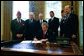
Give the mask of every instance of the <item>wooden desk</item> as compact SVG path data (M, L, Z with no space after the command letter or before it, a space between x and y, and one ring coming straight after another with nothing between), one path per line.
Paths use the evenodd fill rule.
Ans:
M64 46L57 44L59 43L43 43L40 41L35 42L37 41L29 41L25 40L27 41L15 42L17 41L13 42L8 42L4 43L2 47L1 48L1 54L4 55L81 55L81 53L79 49L78 48L75 43L71 42L70 46L66 47L62 47Z

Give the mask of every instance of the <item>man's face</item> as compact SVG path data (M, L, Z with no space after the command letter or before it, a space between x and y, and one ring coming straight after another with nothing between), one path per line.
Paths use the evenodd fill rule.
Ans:
M33 15L29 15L29 18L32 19L34 18Z
M21 19L21 14L19 12L17 15L18 20L19 19Z
M53 17L55 15L52 13L50 13L50 17Z
M48 29L46 25L42 25L42 28L43 32L47 31L47 29Z
M71 13L70 12L70 8L69 7L65 7L64 12L67 14Z
M65 14L65 12L64 12L62 13L61 14L62 18Z
M39 20L42 20L43 19L43 15L41 13L39 16Z

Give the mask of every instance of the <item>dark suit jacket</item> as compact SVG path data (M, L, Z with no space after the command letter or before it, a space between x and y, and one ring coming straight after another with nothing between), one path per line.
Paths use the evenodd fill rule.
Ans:
M66 31L64 23L64 19L62 17L60 24L60 36L64 36L63 35L65 32Z
M46 32L45 37L44 39L43 36L43 31L41 30L39 30L36 35L36 37L38 40L45 39L47 38L49 42L56 42L56 37L54 37L53 33L49 30Z
M78 19L77 15L71 13L68 18L64 21L65 23L64 24L64 28L67 30L64 31L66 35L68 35L69 38L72 34L77 34L78 32Z
M25 22L25 36L26 40L33 40L34 37L38 29L37 28L37 21L35 20L34 19L32 23L30 20L31 19L27 19Z
M19 40L19 38L16 37L16 34L23 34L23 37L21 39L24 39L24 34L25 24L23 20L21 18L21 23L18 22L17 19L15 19L11 21L11 25L12 37L13 40Z
M74 41L77 45L79 41L78 35L77 37L78 33L78 16L72 13L71 13L67 19L66 17L66 19L61 21L60 28L61 26L60 30L61 28L61 34L65 34L63 35L68 38L72 41ZM76 35L76 38L74 38L70 37L74 34ZM63 22L64 22L64 23L63 24Z
M50 30L55 33L53 34L56 36L58 36L58 31L59 23L59 19L55 17L52 19L54 20L50 19L49 19L48 23L49 27L49 31Z

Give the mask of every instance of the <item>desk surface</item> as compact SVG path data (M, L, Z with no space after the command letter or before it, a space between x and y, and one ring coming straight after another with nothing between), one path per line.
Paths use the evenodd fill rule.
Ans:
M48 42L44 43L41 41L29 41L25 40L27 41L15 42L17 41L13 42L8 42L4 44L1 48L1 52L2 50L4 54L4 51L9 52L10 51L11 52L15 52L28 53L40 54L49 55L80 55L80 52L77 47L75 43L71 43L71 44L65 47L64 47L61 45L57 43L50 43Z

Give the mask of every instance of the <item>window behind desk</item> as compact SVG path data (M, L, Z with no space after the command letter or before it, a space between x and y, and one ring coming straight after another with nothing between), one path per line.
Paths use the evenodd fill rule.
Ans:
M18 10L21 11L22 17L20 17L24 20L28 19L29 18L28 14L29 16L29 1L13 1L13 19L17 18L16 17L16 14Z

